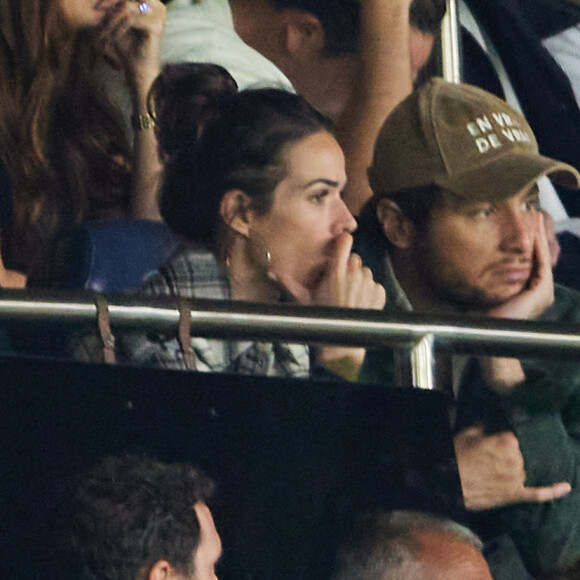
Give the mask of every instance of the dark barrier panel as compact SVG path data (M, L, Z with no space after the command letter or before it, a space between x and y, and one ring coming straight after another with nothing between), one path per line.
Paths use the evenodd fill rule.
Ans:
M220 579L328 579L335 542L352 514L375 507L411 507L451 515L460 502L460 491L447 419L447 400L439 393L409 389L364 388L353 384L265 379L50 362L0 358L2 469L0 493L3 524L0 549L5 577L35 579L69 578L58 548L59 532L55 523L65 511L73 477L106 455L142 451L165 461L184 460L200 465L219 483L214 511L225 549Z

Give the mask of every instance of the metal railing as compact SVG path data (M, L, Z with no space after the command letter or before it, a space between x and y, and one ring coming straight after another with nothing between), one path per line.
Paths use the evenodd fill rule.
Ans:
M457 83L461 82L461 63L460 30L458 6L457 0L446 0L447 9L441 25L442 76L446 81Z
M443 351L465 354L550 358L558 357L580 360L580 325L557 325L548 322L430 318L411 314L394 316L378 311L303 306L294 304L264 305L213 300L187 300L191 312L191 335L213 338L300 342L372 347L389 346L395 350L396 384L435 389L434 367L437 353ZM28 322L63 322L72 326L97 324L96 293L58 293L5 290L0 296L0 324L20 324ZM180 314L178 301L170 298L143 299L122 294L106 294L112 332L139 328L152 331L177 333Z

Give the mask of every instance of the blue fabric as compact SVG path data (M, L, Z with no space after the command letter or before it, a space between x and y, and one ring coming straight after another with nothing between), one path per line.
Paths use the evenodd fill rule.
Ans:
M177 245L177 240L167 225L161 222L130 219L116 219L88 222L68 229L60 234L56 240L49 262L47 279L31 280L30 286L45 286L61 289L88 289L103 292L121 292L139 288L151 273L166 261Z

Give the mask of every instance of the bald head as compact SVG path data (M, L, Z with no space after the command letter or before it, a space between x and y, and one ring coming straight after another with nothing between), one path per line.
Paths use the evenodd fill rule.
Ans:
M338 571L333 580L439 580L492 580L489 568L481 552L482 542L468 529L451 520L413 511L394 511L375 514L364 519L356 530L349 544L340 554Z

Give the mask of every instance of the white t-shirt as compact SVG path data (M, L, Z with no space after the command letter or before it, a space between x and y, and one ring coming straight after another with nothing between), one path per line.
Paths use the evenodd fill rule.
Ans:
M245 43L234 30L233 16L228 0L172 0L167 6L167 14L161 48L161 63L174 62L210 62L224 67L235 79L240 90L249 87L276 87L294 91L292 85L286 76L270 61Z

